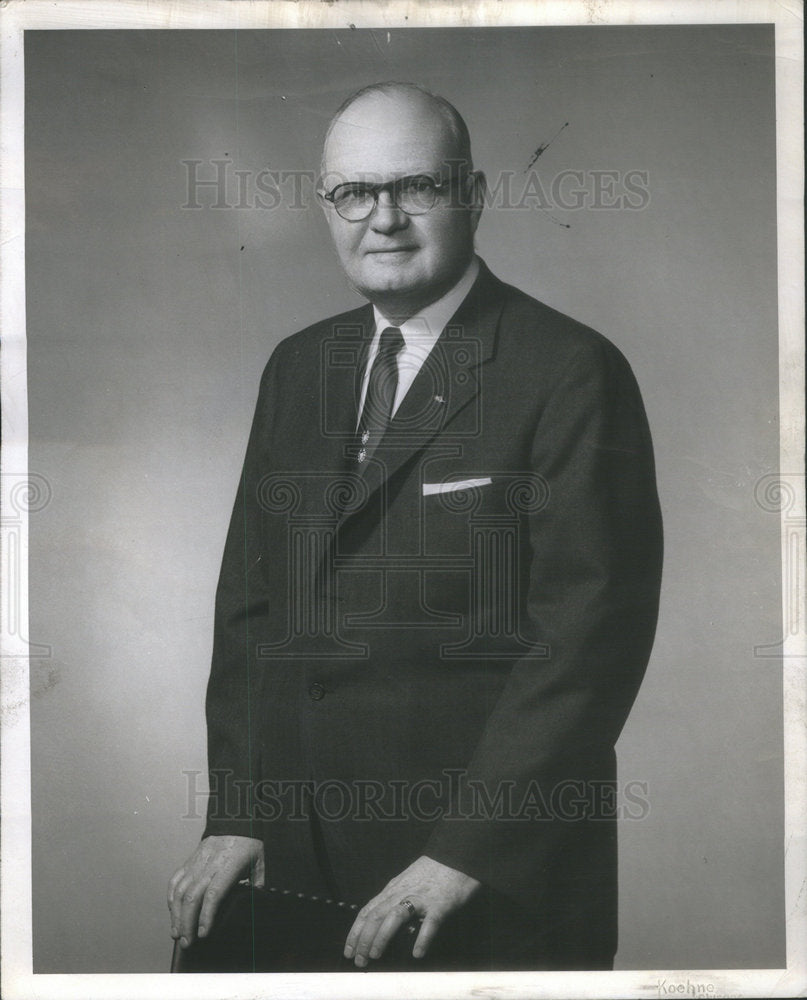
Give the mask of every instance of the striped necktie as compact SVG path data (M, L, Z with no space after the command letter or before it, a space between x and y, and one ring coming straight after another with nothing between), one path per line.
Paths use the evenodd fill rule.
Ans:
M400 329L393 327L386 327L381 335L378 350L371 369L359 426L359 450L357 456L358 463L362 464L370 458L380 442L391 420L398 383L398 368L397 357L405 342Z

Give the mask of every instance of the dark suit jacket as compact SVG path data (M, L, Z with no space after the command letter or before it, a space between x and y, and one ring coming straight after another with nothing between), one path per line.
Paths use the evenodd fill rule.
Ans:
M364 903L421 853L471 875L542 922L562 953L578 947L613 953L616 947L615 745L645 670L655 630L661 566L661 528L650 437L638 388L624 356L604 337L498 280L483 265L478 279L415 380L380 447L362 467L354 461L358 375L374 324L370 305L315 324L279 344L264 372L218 588L213 661L207 699L211 796L206 834L235 833L265 838L268 884ZM434 483L482 480L464 490L436 493Z

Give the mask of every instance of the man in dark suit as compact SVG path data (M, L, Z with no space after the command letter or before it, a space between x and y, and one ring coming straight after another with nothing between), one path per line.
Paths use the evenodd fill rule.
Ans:
M320 195L337 252L349 281L371 304L321 322L279 343L265 371L222 565L207 706L211 795L204 840L168 886L173 935L186 945L209 932L221 899L243 875L296 892L337 898L359 905L343 954L360 969L380 958L403 925L420 920L413 954L444 968L610 969L616 948L616 742L645 670L655 630L661 563L661 530L651 444L640 395L626 360L604 337L496 279L473 251L486 182L472 167L468 129L450 104L412 85L382 84L358 92L341 107L327 132ZM453 926L460 951L439 952Z

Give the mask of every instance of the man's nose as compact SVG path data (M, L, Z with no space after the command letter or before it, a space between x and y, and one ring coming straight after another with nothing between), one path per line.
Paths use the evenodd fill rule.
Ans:
M384 233L390 233L406 227L410 218L395 204L390 191L382 190L378 194L376 203L370 217L370 228L377 232Z

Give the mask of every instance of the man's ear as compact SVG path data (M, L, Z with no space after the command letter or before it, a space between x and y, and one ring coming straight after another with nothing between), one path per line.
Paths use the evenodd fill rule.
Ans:
M472 231L475 233L478 226L484 205L487 188L486 178L484 172L480 171L473 171L469 174L468 181L468 189L467 193L468 205L471 215L471 219Z

